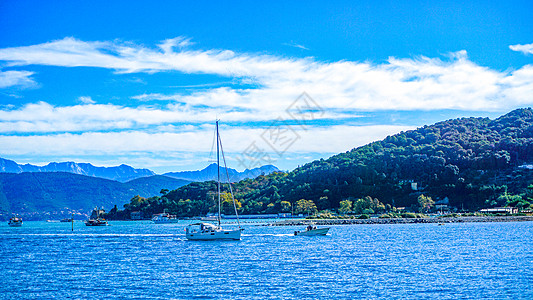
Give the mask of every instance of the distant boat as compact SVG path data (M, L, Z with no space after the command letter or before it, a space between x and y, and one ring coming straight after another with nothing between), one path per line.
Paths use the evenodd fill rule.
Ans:
M322 236L327 234L330 228L331 227L321 228L317 228L316 226L310 225L305 229L307 230L303 231L295 231L294 234L296 236Z
M203 221L215 221L219 220L217 218L217 216L208 216L204 217L200 217L200 220Z
M19 217L15 217L15 216L9 219L8 224L10 227L21 227L23 223L21 218Z
M218 183L217 187L218 201L218 217L217 215L218 225L216 225L209 223L197 223L189 225L186 229L186 238L190 240L240 240L242 229L239 222L237 210L228 173L219 133L218 119L216 123L217 157L217 179ZM239 228L234 230L226 230L221 228L221 198L220 166L220 152L222 152L222 156L224 163L224 167L226 171L227 179L237 218L237 221Z
M109 226L108 222L104 219L96 218L98 219L90 219L85 221L85 225L88 226Z
M71 218L63 218L65 219L61 219L60 222L71 222L74 220Z
M99 217L99 210L100 209L96 208L95 209L91 215L92 218L93 214L95 217L91 219L91 218L85 221L85 225L88 226L107 226L109 225L107 221L104 219Z
M151 220L156 224L163 224L176 223L179 221L177 217L175 215L171 215L165 212L165 213L158 214L154 216Z

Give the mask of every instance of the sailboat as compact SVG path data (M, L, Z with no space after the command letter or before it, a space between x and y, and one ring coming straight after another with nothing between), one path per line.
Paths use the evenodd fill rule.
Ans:
M190 240L240 240L242 229L240 225L239 219L230 181L219 132L219 122L217 119L216 124L217 159L217 177L218 185L217 183L218 205L218 217L217 215L218 226L210 223L198 223L190 224L186 229L186 238ZM221 196L220 189L221 191L220 170L220 153L222 153L227 179L237 218L238 228L233 230L223 229L221 226Z

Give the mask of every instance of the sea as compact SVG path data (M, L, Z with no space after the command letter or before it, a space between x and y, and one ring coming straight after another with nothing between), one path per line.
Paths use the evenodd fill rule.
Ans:
M111 222L109 227L88 227L78 220L71 229L71 223L25 222L21 228L10 228L5 221L0 226L0 298L5 299L467 299L533 299L533 222L430 224L353 225L333 226L326 236L294 236L294 231L305 229L292 226L267 226L267 222L243 224L243 236L241 241L188 241L185 237L185 227L191 221L181 221L175 224L154 224L149 221Z

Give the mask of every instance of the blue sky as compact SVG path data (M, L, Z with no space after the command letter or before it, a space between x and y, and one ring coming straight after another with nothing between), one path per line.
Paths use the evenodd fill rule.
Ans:
M230 166L239 170L270 162L286 171L315 159L324 158L399 132L451 118L470 116L496 117L515 108L533 106L533 3L529 1L441 1L342 1L328 2L308 1L255 3L248 1L211 2L207 1L53 1L1 1L0 7L0 156L20 163L45 164L51 161L89 162L101 166L126 164L159 172L199 169L207 165L210 157L214 119L221 118L223 142Z

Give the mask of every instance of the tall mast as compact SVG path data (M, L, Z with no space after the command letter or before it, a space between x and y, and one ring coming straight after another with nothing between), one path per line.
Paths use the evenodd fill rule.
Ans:
M216 129L217 149L217 176L218 188L217 186L218 192L218 224L219 228L221 224L221 205L220 186L220 170L219 155L219 151L220 139L218 127L218 120L216 120Z

